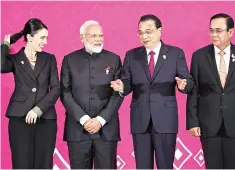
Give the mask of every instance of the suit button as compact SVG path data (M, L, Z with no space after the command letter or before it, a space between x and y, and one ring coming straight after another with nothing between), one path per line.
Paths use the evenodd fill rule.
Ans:
M223 108L221 105L221 110Z
M91 67L91 70L94 70L94 67Z
M91 79L94 79L93 75L92 77L91 75Z
M95 98L91 97L90 100L93 100Z
M225 95L225 93L221 94L224 95Z
M32 92L36 92L37 89L36 88L32 88Z

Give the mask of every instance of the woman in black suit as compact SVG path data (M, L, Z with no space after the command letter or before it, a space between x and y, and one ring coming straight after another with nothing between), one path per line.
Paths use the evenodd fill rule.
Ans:
M46 26L40 19L33 18L26 23L24 29L19 33L17 33L12 36L6 34L4 41L1 46L1 73L7 73L11 72L14 74L15 88L10 100L7 110L6 115L9 119L9 138L12 157L12 169L53 169L53 154L55 146L57 129L55 104L60 95L60 85L58 77L58 73L56 59L54 55L42 51L45 44L47 44L48 31ZM22 37L23 36L26 43L26 46L21 49L17 54L9 54L10 44L14 43Z

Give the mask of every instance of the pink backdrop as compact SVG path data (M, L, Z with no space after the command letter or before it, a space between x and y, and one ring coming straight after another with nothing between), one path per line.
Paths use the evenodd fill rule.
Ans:
M140 45L137 34L137 24L141 15L151 13L155 14L162 20L163 26L163 41L167 44L175 45L185 50L188 64L190 63L192 52L201 47L210 43L208 31L208 23L211 16L216 13L223 12L227 13L235 19L235 14L234 10L235 2L1 2L2 6L2 15L1 22L2 26L1 37L9 33L14 33L23 29L24 24L29 18L34 17L40 18L49 27L49 37L48 44L44 50L55 54L57 59L59 72L61 67L63 56L82 47L78 34L80 26L83 22L90 19L99 21L103 27L105 42L105 48L118 54L123 58L126 51ZM199 140L190 136L185 129L185 110L186 96L181 94L177 94L179 103L179 131L174 165L175 169L195 168L196 169L204 168L204 161ZM135 168L132 143L132 139L130 134L129 107L131 96L129 95L124 101L120 109L121 134L122 140L119 144L118 151L118 162L117 160L118 169L128 169ZM13 76L5 73L2 77L1 124L1 138L2 142L1 163L1 169L6 168L11 168L11 158L8 140L8 119L4 116L9 99L13 91ZM65 111L59 99L56 105L58 114L58 129L57 142L54 157L54 169L69 169L68 151L66 143L62 141L63 128L65 115ZM13 47L14 51L18 51L23 42L17 42Z

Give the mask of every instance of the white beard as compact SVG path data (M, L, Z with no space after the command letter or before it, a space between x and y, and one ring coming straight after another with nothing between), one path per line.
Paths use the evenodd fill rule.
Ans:
M100 53L102 51L103 47L103 43L102 42L100 47L94 47L94 44L85 43L84 45L86 50L89 52L94 53Z

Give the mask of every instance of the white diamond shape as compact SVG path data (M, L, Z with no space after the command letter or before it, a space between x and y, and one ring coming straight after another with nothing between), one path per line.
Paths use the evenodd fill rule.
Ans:
M202 155L200 155L199 159L201 162L204 158Z
M117 156L117 165L118 167L116 167L120 170L126 165L126 164L122 158L118 155ZM119 164L119 165L118 166L118 164ZM119 166L120 166L121 167L119 167Z
M194 156L194 160L196 161L201 168L204 165L205 161L204 161L203 152L202 149L199 150L198 153ZM199 154L202 154L198 157ZM198 159L197 158L198 157ZM199 160L198 160L199 159Z
M59 152L57 148L55 148L55 150L54 150L54 154L56 154L64 165L66 166L67 169L70 169L70 165L65 160ZM56 164L53 166L53 169L55 167L55 168L57 167L59 169L58 166ZM55 166L56 166L56 167Z
M176 144L178 141L181 145L189 155L183 160L179 166L178 168L175 164L175 162L173 165L176 170L180 170L185 163L192 155L192 154L189 150L183 143L180 139L181 138L177 137Z
M132 155L134 158L135 156L135 154L133 150Z
M56 164L53 166L53 170L60 170L58 166Z
M117 166L119 167L121 163L118 161L117 162Z
M182 156L183 154L178 148L175 152L175 157L178 161Z

